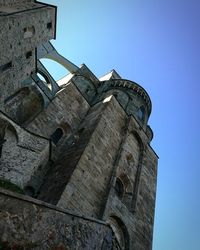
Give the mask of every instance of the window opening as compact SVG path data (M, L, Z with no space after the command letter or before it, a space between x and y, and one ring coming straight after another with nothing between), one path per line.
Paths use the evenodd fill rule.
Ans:
M129 248L129 235L126 227L122 221L117 217L115 216L111 216L108 220L118 242L120 246L120 249L124 250L128 250Z
M63 130L61 128L57 128L53 134L52 134L50 138L55 145L56 145L61 138L62 138L63 134Z
M137 112L137 116L142 122L144 120L145 110L143 106L139 108Z
M6 140L4 139L0 139L0 159L2 155L2 151L3 145Z
M9 62L1 66L0 67L0 73L1 73L8 69L12 67L12 62Z
M47 29L51 29L52 27L52 22L48 22L50 23L47 23Z
M32 51L30 51L26 53L26 59L30 58L32 55Z
M120 199L122 199L124 194L124 186L122 182L118 177L116 180L115 187L115 189L116 193Z

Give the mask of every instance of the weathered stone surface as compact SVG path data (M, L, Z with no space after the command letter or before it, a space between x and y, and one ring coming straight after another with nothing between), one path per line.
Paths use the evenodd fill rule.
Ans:
M4 101L11 96L18 92L23 86L22 82L30 76L30 74L36 70L36 65L35 50L37 46L53 38L55 34L55 17L56 9L52 7L28 1L23 1L23 4L18 1L11 1L6 1L6 7L3 0L0 4L0 11L2 12L0 15L0 28L1 32L0 39L1 43L0 58L0 85L5 90L0 92L0 110L5 111ZM46 27L48 23L51 23L51 28ZM26 33L30 33L27 37Z
M84 65L71 67L72 63L65 59L65 66L71 73L59 81L53 85L46 75L50 76L41 65L38 58L48 57L62 64L64 59L56 51L51 44L46 42L55 37L55 23L56 7L28 0L0 0L0 33L1 37L0 64L0 83L1 87L0 98L0 184L5 187L11 186L27 194L27 198L23 196L17 196L5 191L0 191L0 231L2 247L25 249L117 249L150 250L152 246L152 241L156 188L157 168L157 156L149 144L153 137L153 133L148 124L148 119L151 112L151 101L145 90L137 83L121 78L115 70L99 79ZM108 222L117 238L114 239L110 228L104 223ZM45 81L37 77L37 73L42 75ZM32 200L28 195L38 199Z
M38 250L55 249L67 249L71 250L79 249L96 250L104 249L108 250L115 249L119 249L116 241L113 235L111 228L104 223L90 218L82 217L72 214L65 210L60 210L55 207L49 205L21 195L15 195L7 191L0 190L0 217L1 221L0 226L0 247L10 247L10 249L23 249L27 250L34 249Z

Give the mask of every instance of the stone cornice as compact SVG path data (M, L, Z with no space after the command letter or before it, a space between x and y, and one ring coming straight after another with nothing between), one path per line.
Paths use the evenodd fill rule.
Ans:
M129 89L138 94L144 101L147 107L147 109L150 116L152 105L151 100L148 94L144 88L143 88L138 84L132 81L124 79L111 79L113 80L104 81L100 82L101 85L105 84L111 87L120 87L124 88Z

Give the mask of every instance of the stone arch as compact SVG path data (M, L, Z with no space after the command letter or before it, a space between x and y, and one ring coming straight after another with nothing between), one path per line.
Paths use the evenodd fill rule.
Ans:
M20 89L12 95L7 98L4 102L5 106L5 110L9 117L13 120L18 124L20 125L24 125L26 124L36 117L36 115L40 113L43 110L44 106L44 101L43 97L36 87L34 86L30 86L32 87L24 87Z
M118 174L117 175L117 176L115 184L115 192L123 204L127 206L127 208L130 208L131 204L132 197L133 193L133 183L128 176L128 175L123 172L124 173ZM120 185L121 183L121 187Z
M9 129L15 137L17 142L19 141L19 139L17 131L13 125L9 123L8 124L5 131L5 135L6 137L6 133Z
M43 44L37 48L37 57L38 59L47 58L56 62L61 65L67 70L71 73L72 73L76 72L79 68L71 62L57 52L56 50L50 42L48 42Z
M41 58L38 63L37 67L38 71L41 70L40 64L42 64L45 69L47 69L48 72L50 72L51 77L57 81L58 80L70 73L69 70L68 70L61 64L57 61L50 58Z
M125 191L125 187L123 181L122 182L121 178L117 177L115 183L115 191L118 197L121 199L123 198Z
M138 133L137 131L132 131L132 133L138 142L139 144L140 149L139 156L135 178L133 189L133 194L131 204L131 209L133 213L136 209L137 202L139 190L140 180L141 176L142 166L144 150L145 149L144 144L141 137Z
M93 82L87 77L83 75L79 74L77 75L75 75L73 79L74 84L76 85L79 90L83 95L86 99L87 100L90 102L93 98L96 93L96 88Z
M129 95L124 91L122 90L124 89L114 88L110 89L110 88L104 93L103 98L103 99L109 96L109 95L113 95L117 100L123 108L125 111L127 106L127 105L129 101Z
M137 131L136 130L132 130L131 133L132 134L133 134L138 143L139 147L140 147L140 151L143 151L144 149L144 143L141 137Z
M118 175L118 179L119 177L120 179L123 183L125 189L125 193L129 193L132 192L132 188L133 186L130 179L125 173L120 173L122 174Z
M130 243L129 234L126 226L122 220L118 217L115 215L111 215L108 219L107 221L110 225L120 246L122 250L128 250L131 248L129 247Z
M52 90L51 81L48 76L48 75L44 73L46 72L41 71L43 70L37 69L37 75L44 84L51 90Z
M61 122L59 126L60 126L61 130L62 129L65 136L70 134L71 132L71 127L68 122L62 121L64 122Z

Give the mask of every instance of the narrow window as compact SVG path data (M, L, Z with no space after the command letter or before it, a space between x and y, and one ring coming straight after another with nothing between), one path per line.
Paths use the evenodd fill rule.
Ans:
M122 199L124 194L124 186L122 182L118 177L116 180L115 187L115 189L116 193L120 199Z
M30 51L26 53L26 59L29 59L32 55L32 51Z
M12 67L12 62L9 62L1 66L0 67L0 73L1 73L8 69Z
M49 29L49 31L52 27L52 22L48 22L50 23L47 23L47 29Z
M142 106L138 109L137 113L137 117L142 121L144 121L145 114L145 110L143 106Z
M6 140L4 139L0 139L0 157L1 159L3 145Z
M63 134L63 130L61 128L57 128L53 134L52 134L50 138L51 138L52 142L56 145L61 138L62 138Z

